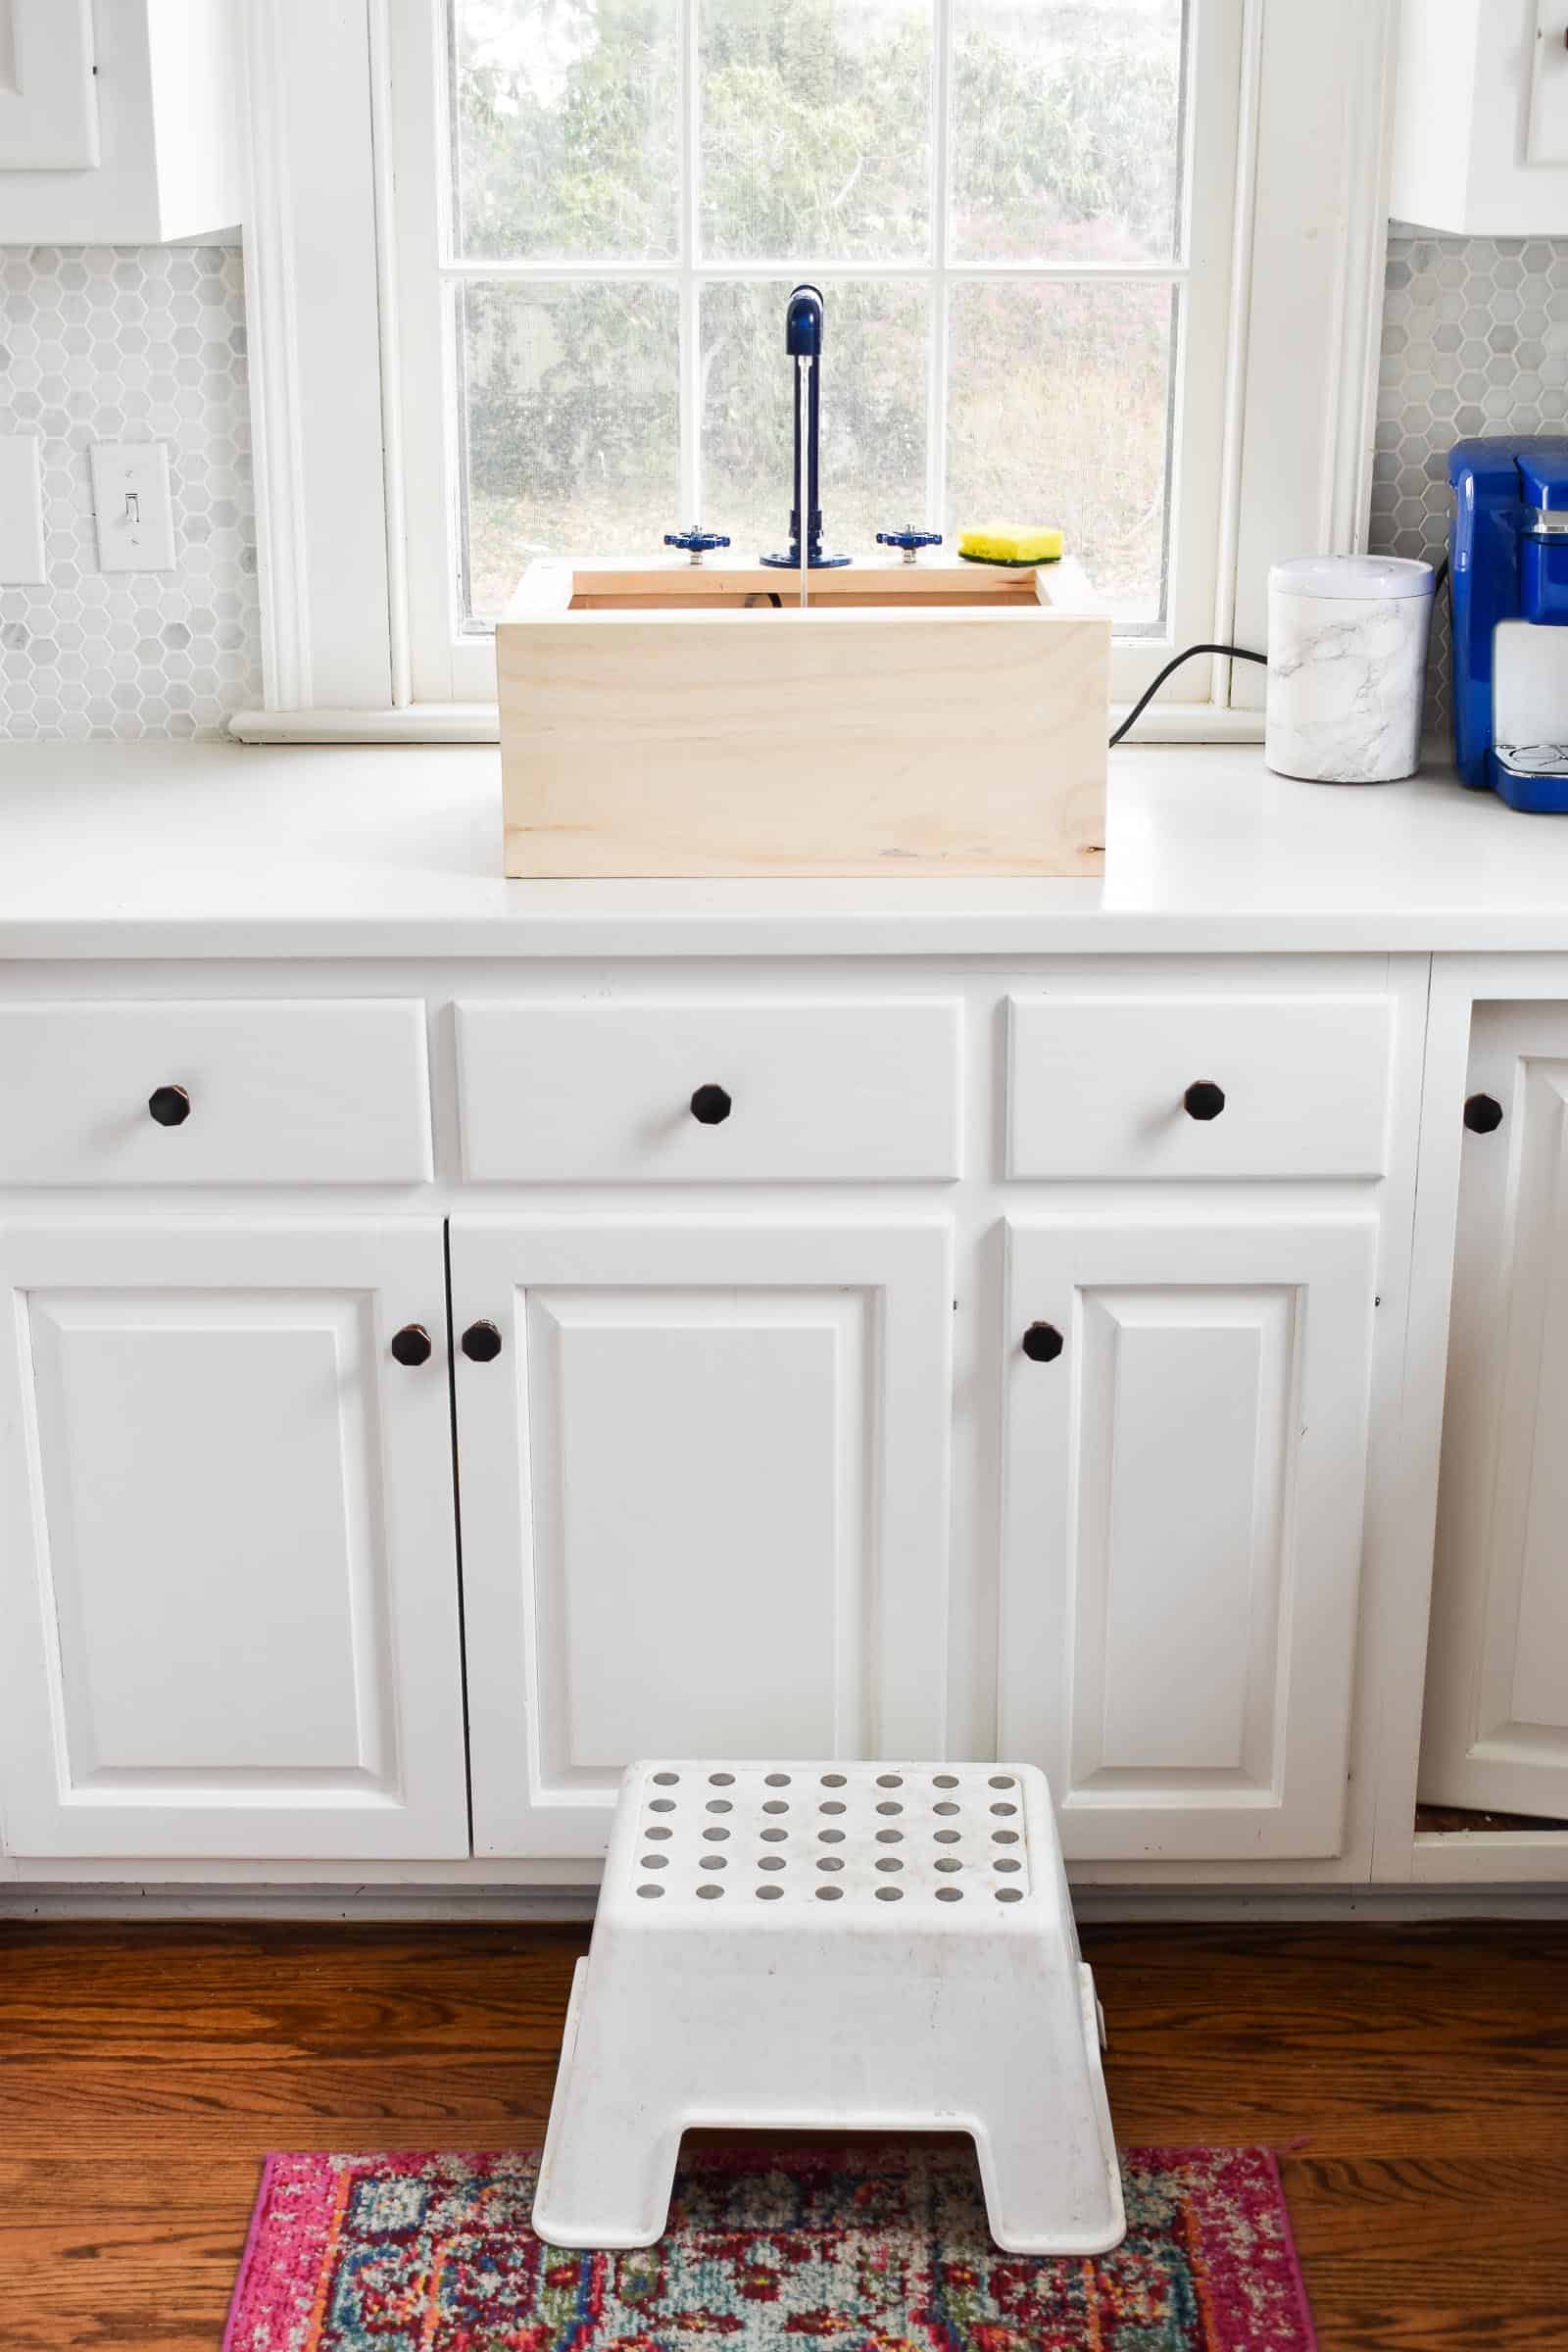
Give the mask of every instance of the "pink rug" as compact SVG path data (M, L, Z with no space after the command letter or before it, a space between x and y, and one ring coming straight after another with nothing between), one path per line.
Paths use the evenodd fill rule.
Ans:
M989 2240L973 2159L966 2151L916 2141L874 2146L707 2149L681 2166L667 2235L648 2251L578 2255L545 2248L529 2228L535 2155L276 2155L269 2157L223 2341L223 2352L1314 2352L1315 2340L1274 2158L1262 2149L1134 2149L1122 2158L1130 2231L1120 2249L1094 2261L1004 2256Z

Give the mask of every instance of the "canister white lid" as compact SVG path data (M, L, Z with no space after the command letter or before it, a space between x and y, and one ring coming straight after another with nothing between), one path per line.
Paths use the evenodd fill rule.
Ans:
M1269 576L1269 587L1287 595L1331 599L1402 599L1429 596L1434 592L1435 572L1433 565L1421 561L1372 556L1328 556L1298 559L1273 564Z

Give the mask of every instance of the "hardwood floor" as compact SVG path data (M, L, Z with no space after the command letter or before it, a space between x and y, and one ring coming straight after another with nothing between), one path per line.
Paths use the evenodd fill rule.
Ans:
M585 1937L571 1930L237 1927L68 1927L0 1922L0 2343L9 2352L122 2347L138 2352L215 2352L265 2150L523 2146L542 2136L570 1970ZM1279 2151L1323 2352L1550 2352L1568 2345L1568 1930L1515 1923L1494 1928L1099 1928L1084 1935L1109 2020L1111 2105L1123 2142L1267 2142Z

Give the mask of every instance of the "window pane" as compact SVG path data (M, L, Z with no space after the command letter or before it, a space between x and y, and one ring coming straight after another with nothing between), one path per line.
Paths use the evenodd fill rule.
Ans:
M931 0L701 0L702 153L701 230L705 258L769 260L925 259L929 232Z
M658 547L678 516L678 302L673 286L595 282L479 283L460 291L459 331L465 416L468 615L492 619L506 603L530 558L541 553L618 553Z
M950 528L976 527L991 521L1063 529L1068 548L1124 622L1152 624L1163 614L1169 416L1176 338L1177 295L1167 283L995 280L956 284L952 290L949 481Z
M876 529L925 522L925 392L928 303L923 286L897 281L835 281L826 288L821 389L821 491L825 547L840 552L872 547ZM710 527L728 532L741 559L789 548L795 368L784 352L784 316L790 280L762 283L720 282L705 288L702 301L704 515Z
M457 253L464 258L668 259L677 250L677 0L453 0L455 235Z
M1155 264L1175 258L1179 234L1182 0L955 0L953 247L955 259Z

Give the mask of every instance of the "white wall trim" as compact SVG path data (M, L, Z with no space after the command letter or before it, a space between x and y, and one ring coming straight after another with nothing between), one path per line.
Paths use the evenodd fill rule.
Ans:
M393 702L387 543L368 0L261 0L244 11L249 223L244 239L263 620L264 695L269 708L379 707Z
M1393 149L1393 97L1396 59L1396 0L1321 0L1306 10L1296 0L1257 0L1262 37L1242 458L1239 479L1234 610L1235 640L1262 649L1267 643L1267 574L1272 562L1299 554L1355 552L1364 545L1368 519ZM1232 702L1240 707L1260 708L1265 681L1250 664L1232 682Z
M404 389L396 237L395 144L392 120L391 32L387 0L368 0L368 42L374 181L378 337L385 487L385 536L388 581L391 700L395 710L414 704L408 563L408 523L405 475Z
M229 719L228 732L242 743L494 743L499 741L498 710L493 703L416 703L377 710L288 708L238 710ZM1234 710L1207 704L1154 704L1145 713L1126 740L1133 743L1260 742L1264 734L1261 711ZM1108 714L1107 733L1126 716L1126 707L1113 706Z
M499 739L498 710L494 704L413 703L406 706L377 709L275 709L239 710L228 720L228 732L240 742L258 744L272 743L496 743Z
M244 10L244 81L248 193L244 246L244 279L265 690L270 700L302 708L313 701L301 391L296 328L298 298L294 279L292 192L283 127L286 112L277 16L269 7Z
M1365 11L1366 71L1346 85L1349 177L1342 252L1342 297L1338 310L1335 378L1339 389L1331 424L1329 542L1332 553L1359 553L1365 550L1369 526L1387 271L1397 66L1397 0L1374 0Z
M592 1886L551 1888L501 1886L483 1888L261 1886L200 1886L149 1884L17 1886L0 1888L0 1919L163 1921L437 1924L591 1924L598 1894ZM1074 1889L1073 1908L1080 1923L1326 1924L1348 1921L1393 1925L1433 1920L1568 1920L1568 1889L1470 1886L1423 1889L1351 1887Z
M1227 340L1226 406L1221 463L1221 505L1216 568L1213 637L1219 643L1235 643L1236 570L1246 415L1248 339L1250 328L1255 219L1255 190L1262 62L1262 0L1246 0L1243 23L1238 108L1236 191L1233 211L1231 307ZM1210 662L1210 703L1216 710L1229 709L1235 663L1217 655Z

